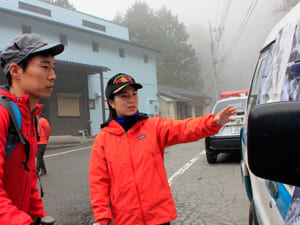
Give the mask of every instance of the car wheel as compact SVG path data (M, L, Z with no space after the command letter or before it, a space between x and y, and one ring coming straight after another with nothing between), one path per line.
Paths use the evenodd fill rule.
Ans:
M257 219L255 211L253 199L250 204L249 211L249 225L258 225Z
M211 154L206 152L206 157L207 161L209 164L213 164L216 163L217 159L217 154Z

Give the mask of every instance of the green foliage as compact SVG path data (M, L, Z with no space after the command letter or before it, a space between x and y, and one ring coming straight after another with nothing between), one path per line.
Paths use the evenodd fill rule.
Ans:
M195 87L199 84L200 66L194 49L188 42L189 36L186 31L184 24L179 22L177 17L172 15L172 13L164 7L155 12L151 9L148 6L145 2L137 1L129 8L124 16L119 15L113 20L116 22L129 28L130 41L137 44L158 50L157 59L157 76L159 85L163 85L184 88L191 88Z
M70 1L66 0L44 0L47 1L51 3L55 4L59 6L71 9L75 9L75 7L73 6L74 5L68 2Z

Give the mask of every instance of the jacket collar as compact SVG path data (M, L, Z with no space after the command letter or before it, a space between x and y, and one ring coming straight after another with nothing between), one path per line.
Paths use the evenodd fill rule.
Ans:
M109 121L108 121L101 125L101 128L110 133L117 135L121 135L125 133L127 133L126 132L123 128L117 121L113 120ZM137 117L137 121L127 132L134 132L148 117L148 115L144 113L138 113Z
M29 95L25 95L17 97L9 92L9 87L6 85L2 85L4 86L0 86L0 94L1 94L7 98L8 98L14 102L20 107L25 108L26 111L30 111ZM36 116L40 114L43 105L39 104L37 104L32 112L31 112L33 116Z

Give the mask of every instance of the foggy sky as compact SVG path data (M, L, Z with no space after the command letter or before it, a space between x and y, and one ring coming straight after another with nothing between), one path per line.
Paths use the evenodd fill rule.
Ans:
M146 2L148 6L152 9L156 11L164 6L171 11L174 16L178 16L179 20L187 26L194 24L208 24L209 19L214 22L222 10L220 9L222 5L218 3L225 0L187 0L183 1L175 0L144 0L141 2ZM136 0L111 0L107 1L99 0L69 0L69 2L73 4L78 11L85 12L104 19L111 20L116 16L118 12L124 15L128 8L134 4Z
M155 10L159 9L164 6L172 12L173 16L178 16L179 21L184 23L190 36L190 41L197 52L201 63L202 78L204 79L206 89L198 91L204 95L214 98L215 85L213 85L213 77L216 77L217 84L217 93L221 95L221 92L231 90L248 89L250 85L252 75L254 71L259 52L269 31L272 27L283 15L278 14L274 14L274 11L282 1L266 0L261 1L257 0L189 0L182 1L173 0L143 0L151 8ZM69 0L78 10L104 19L111 20L116 16L118 12L124 15L128 7L132 6L136 0L124 0L120 1L116 0L105 1L95 0ZM212 35L215 48L218 47L215 51L216 67L216 76L213 69L211 50L211 41L210 34ZM255 5L251 14L248 19L245 19L248 12L252 4ZM209 22L211 23L211 27L214 32L209 33ZM216 30L222 30L221 36L218 36ZM224 9L228 6L228 12ZM216 39L220 39L219 43Z

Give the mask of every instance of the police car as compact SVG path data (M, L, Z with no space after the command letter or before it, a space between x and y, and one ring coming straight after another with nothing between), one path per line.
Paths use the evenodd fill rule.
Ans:
M217 160L217 155L220 153L233 153L237 152L240 154L241 149L240 144L240 128L244 125L245 119L245 115L246 103L248 90L239 90L235 91L226 91L221 94L222 99L216 102L215 106L213 108L212 113L217 114L226 107L230 105L237 108L238 114L231 117L236 119L235 121L229 122L222 127L220 131L216 135L205 138L206 159L209 164L214 164Z
M244 127L241 130L241 141L242 151L241 170L247 194L250 202L249 211L249 224L272 225L292 225L300 224L300 134L300 31L300 2L295 8L294 8L273 27L261 49L249 92L246 111L247 115L247 120Z

